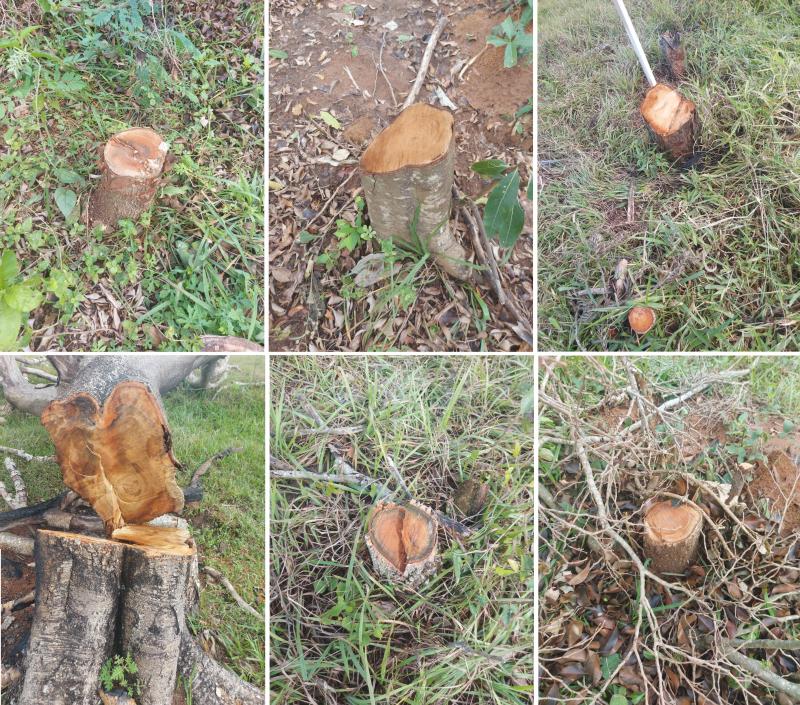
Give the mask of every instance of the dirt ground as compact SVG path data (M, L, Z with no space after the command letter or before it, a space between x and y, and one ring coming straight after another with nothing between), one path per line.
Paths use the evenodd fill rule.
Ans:
M413 82L433 26L441 12L450 20L436 48L418 101L441 105L437 96L444 94L456 107L456 184L474 199L488 192L490 184L469 170L472 162L495 157L519 168L523 186L531 175L532 130L530 113L514 117L532 95L532 68L525 57L512 69L503 69L503 47L485 47L485 38L505 16L503 3L460 4L375 0L367 6L340 1L320 3L279 1L271 3L270 48L287 52L288 58L270 60L270 342L272 350L344 349L355 350L392 346L420 350L519 350L525 345L488 287L480 287L480 296L489 308L484 330L475 324L473 290L454 281L443 282L431 266L419 273L416 300L410 309L376 325L389 345L378 343L363 331L365 321L380 319L383 313L375 307L376 291L360 299L341 295L342 281L358 259L379 246L370 242L352 255L343 255L331 269L315 263L317 255L335 244L335 219L353 219L353 199L359 188L357 162L364 148L396 115ZM529 207L526 227L503 269L503 285L524 312L532 310L532 232ZM320 111L330 112L341 124L342 130L331 129L319 119ZM464 224L456 224L460 241L472 251ZM304 243L297 238L303 230L316 237ZM468 61L481 54L460 79L459 75Z

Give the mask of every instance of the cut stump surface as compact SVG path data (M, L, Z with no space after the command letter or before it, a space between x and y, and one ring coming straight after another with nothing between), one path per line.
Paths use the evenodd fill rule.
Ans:
M674 89L664 84L657 84L648 90L640 109L642 115L660 147L676 160L688 158L694 152L698 126L695 104L682 96Z
M644 540L645 554L651 561L650 567L653 572L659 574L679 574L684 572L694 558L696 553L703 522L702 514L689 504L678 504L670 500L654 503L646 512L644 522Z

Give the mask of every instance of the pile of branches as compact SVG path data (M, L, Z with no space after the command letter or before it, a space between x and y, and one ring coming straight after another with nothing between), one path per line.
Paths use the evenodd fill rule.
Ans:
M782 520L762 504L741 501L746 492L737 470L748 466L709 431L704 450L688 450L687 436L698 428L721 427L754 411L746 383L751 370L739 361L725 371L708 372L675 388L652 382L626 358L568 360L544 359L540 380L540 609L540 694L543 703L755 704L800 702L800 675L798 531L781 531ZM703 512L704 525L699 553L683 575L656 575L650 568L642 549L642 506L653 497L691 504Z

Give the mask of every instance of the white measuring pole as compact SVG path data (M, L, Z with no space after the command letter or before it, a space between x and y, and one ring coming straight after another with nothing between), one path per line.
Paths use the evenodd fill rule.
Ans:
M648 82L651 87L656 85L656 80L650 67L649 63L627 10L622 0L613 0L627 33L633 49L637 57Z

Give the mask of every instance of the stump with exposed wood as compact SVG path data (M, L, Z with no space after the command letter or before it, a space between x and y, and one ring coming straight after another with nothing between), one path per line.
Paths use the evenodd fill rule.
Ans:
M101 180L91 196L88 207L88 222L91 228L98 226L105 230L114 230L121 219L136 220L153 203L163 170L169 146L158 133L148 128L134 128L118 133L111 137L104 147L100 162Z
M364 153L360 162L361 176L371 224L381 239L392 238L430 252L440 266L454 277L469 281L472 271L466 262L466 252L457 240L449 224L455 159L454 119L451 112L418 102L403 110L395 120L375 138Z
M670 500L653 503L646 511L644 519L644 554L650 561L650 569L657 574L683 574L695 557L697 552L703 521L702 513L691 505Z
M699 129L699 124L695 104L682 96L674 89L664 84L659 83L649 89L640 107L640 111L659 146L675 160L682 160L691 156L694 152Z
M436 522L430 510L414 500L403 505L387 502L379 502L372 510L365 539L375 570L383 577L413 589L420 586L438 567L438 543Z

